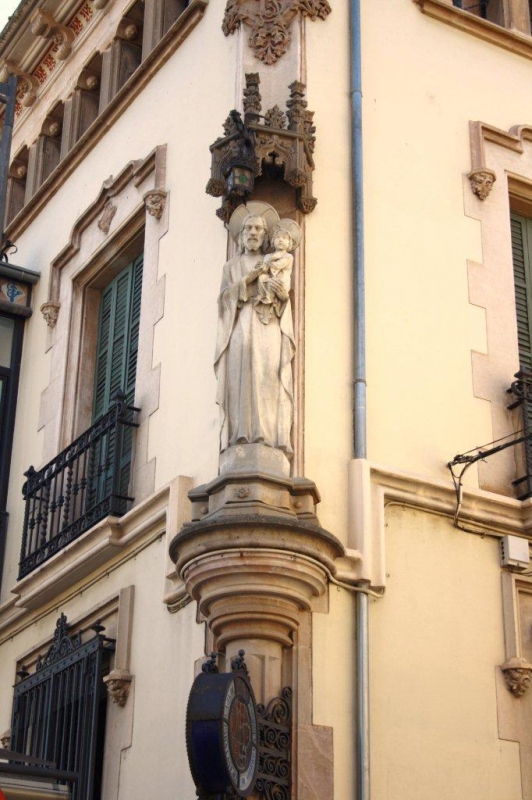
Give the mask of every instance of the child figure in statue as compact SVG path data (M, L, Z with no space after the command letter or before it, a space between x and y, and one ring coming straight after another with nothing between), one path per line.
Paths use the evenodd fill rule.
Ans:
M294 259L291 253L299 245L300 229L296 222L289 219L283 219L276 224L270 234L274 252L265 256L263 263L264 272L257 278L257 295L254 301L254 306L262 323L268 324L272 317L273 311L279 318L283 310L284 304L274 290L274 286L282 285L285 291L289 292L291 284L291 276Z

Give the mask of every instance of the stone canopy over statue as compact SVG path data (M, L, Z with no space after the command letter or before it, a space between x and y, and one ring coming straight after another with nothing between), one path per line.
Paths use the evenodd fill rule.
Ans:
M295 345L291 306L289 298L293 260L291 253L299 244L301 233L297 223L289 219L280 219L275 209L266 203L252 202L237 208L231 217L229 229L238 246L237 255L225 263L219 299L219 318L215 365L218 382L217 402L221 411L221 453L236 445L259 444L280 450L289 458L292 453L291 434L294 412L292 363L295 353Z

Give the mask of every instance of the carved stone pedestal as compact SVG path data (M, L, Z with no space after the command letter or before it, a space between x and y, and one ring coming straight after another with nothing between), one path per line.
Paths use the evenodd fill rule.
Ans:
M306 479L290 478L283 465L284 454L262 445L242 445L225 452L221 459L221 473L215 480L190 492L192 518L174 538L170 547L170 554L189 593L198 603L198 619L207 623L208 635L207 648L226 656L226 665L240 649L244 650L257 700L263 704L280 694L284 685L294 689L296 762L308 778L313 772L312 763L320 763L320 797L332 796L332 731L312 726L311 669L311 612L327 610L329 576L337 573L339 566L345 567L345 551L339 540L320 526L316 514L319 495L315 484ZM307 785L295 791L293 797L307 798Z

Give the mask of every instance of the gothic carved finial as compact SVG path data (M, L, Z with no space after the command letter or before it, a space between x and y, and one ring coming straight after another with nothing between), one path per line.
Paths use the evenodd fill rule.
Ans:
M246 81L246 86L243 92L243 103L245 118L245 123L249 124L253 122L259 122L260 118L262 98L259 89L260 81L260 77L258 73L248 73L245 75Z
M103 679L107 686L108 695L114 703L121 707L125 705L130 692L132 677L131 673L127 670L115 668L106 676Z
M285 113L280 109L278 105L274 105L271 109L267 110L264 119L264 123L266 127L268 127L282 130L286 128L286 123L287 119Z
M146 209L149 214L157 219L161 219L165 207L167 195L167 191L160 189L153 189L145 193L143 197Z
M506 661L501 667L505 680L507 688L515 697L520 698L525 694L529 687L532 677L532 664L523 658L515 657Z
M53 328L56 326L59 311L60 307L60 303L52 302L47 302L41 305L40 309L48 327Z
M108 200L105 204L102 215L98 221L98 226L104 234L108 234L112 221L115 215L117 210L117 206L110 201L112 200Z
M496 179L496 174L492 170L485 168L479 168L471 171L468 175L473 193L477 195L480 200L485 200L489 195Z
M227 36L235 31L242 23L250 28L249 44L258 59L269 65L274 64L286 52L291 41L291 32L290 27L294 19L300 14L313 20L326 18L331 11L328 0L264 0L258 11L256 0L228 0L226 7L222 28L223 32Z
M33 34L52 41L56 49L56 55L59 60L64 60L70 55L75 35L72 29L62 24L57 22L51 13L42 9L36 9L30 20L31 24L31 30Z

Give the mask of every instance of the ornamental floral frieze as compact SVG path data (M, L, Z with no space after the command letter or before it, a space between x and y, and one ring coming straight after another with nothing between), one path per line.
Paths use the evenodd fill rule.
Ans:
M286 52L291 42L291 27L294 20L298 15L314 20L326 18L331 11L328 0L259 0L228 0L222 26L223 33L227 36L235 31L242 24L250 28L249 44L258 59L269 65L276 63Z

